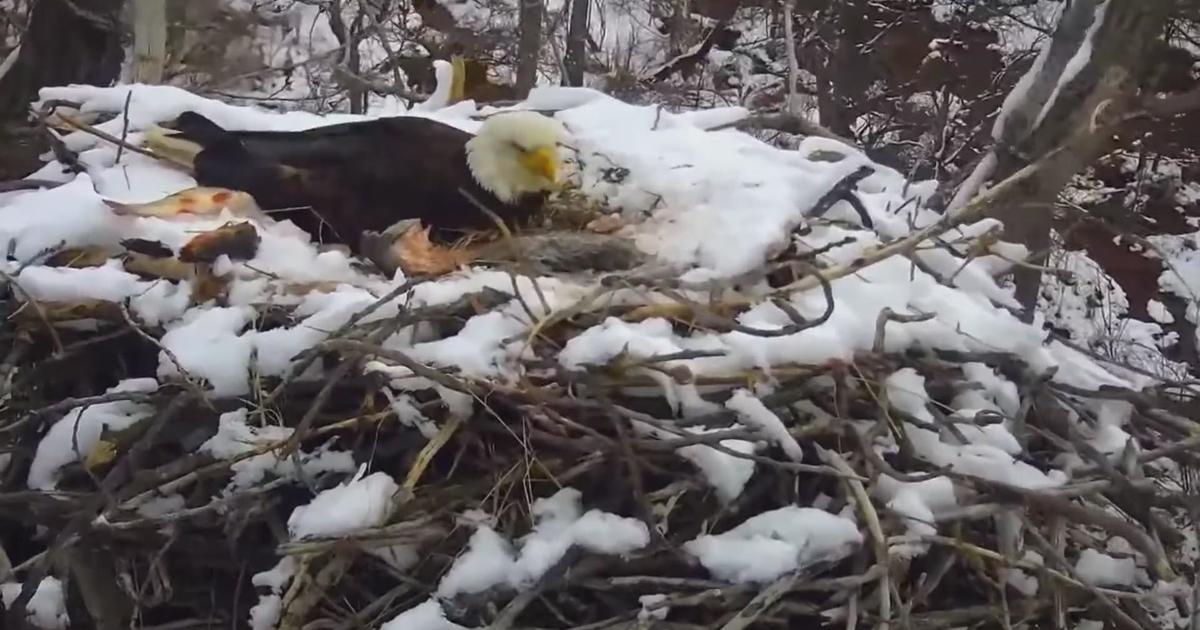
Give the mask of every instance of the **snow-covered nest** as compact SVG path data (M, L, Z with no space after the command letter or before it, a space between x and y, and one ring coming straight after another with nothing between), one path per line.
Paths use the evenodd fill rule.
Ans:
M848 146L815 137L784 151L734 129L710 130L746 115L736 108L675 113L630 105L587 89L542 88L517 107L552 110L571 130L578 192L622 214L622 233L655 262L640 273L541 274L500 265L467 267L434 279L384 277L335 248L319 248L288 222L224 210L191 218L114 213L113 205L151 202L196 185L186 174L78 131L63 138L83 171L52 162L32 176L62 185L0 196L0 238L10 319L20 331L4 369L5 439L31 455L2 462L18 485L68 503L104 484L90 527L136 545L119 566L169 566L176 587L163 623L189 606L198 615L230 615L231 605L213 605L212 591L242 604L232 613L262 629L323 617L405 630L510 624L568 628L610 618L714 623L713 606L807 623L899 614L900 603L880 607L880 584L909 593L933 548L991 560L987 576L973 559L923 579L956 597L927 596L908 612L914 620L944 608L978 605L964 625L992 614L989 580L1030 595L1106 593L1165 622L1184 617L1180 572L1197 554L1191 529L1163 534L1175 511L1141 521L1125 493L1153 491L1147 476L1177 477L1178 465L1149 451L1191 438L1195 423L1148 407L1153 380L1097 361L1019 319L1011 292L996 281L1024 251L1003 243L980 248L1001 226L991 219L957 227L870 265L872 251L942 220L923 205L937 183L913 182ZM299 129L353 119L251 111L160 86L72 87L41 92L107 118L96 127L137 144L144 130L192 108L233 129ZM153 242L176 256L190 240L230 223L250 223L260 240L249 259L153 266L137 253ZM1058 515L1073 520L1061 563L1028 528ZM424 114L472 131L481 112L468 102ZM1046 596L1012 609L1013 616L1050 618L1054 606ZM45 549L52 539L32 535L19 541L23 559ZM147 624L170 597L140 604ZM259 597L235 597L243 570ZM197 566L188 540L202 541L209 559ZM697 592L723 584L728 596L705 601ZM42 602L29 619L59 623ZM179 586L189 580L205 584L203 598ZM1132 600L1116 590L1154 595Z

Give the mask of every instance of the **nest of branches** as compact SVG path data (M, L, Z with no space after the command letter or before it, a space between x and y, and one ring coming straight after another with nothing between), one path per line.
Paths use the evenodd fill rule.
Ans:
M1008 355L883 351L887 326L913 320L886 311L878 316L876 349L844 362L776 367L762 405L778 416L801 453L728 410L679 418L656 392L664 379L693 386L718 402L762 373L699 377L672 362L704 354L618 358L583 370L567 370L554 359L570 338L609 317L634 321L666 316L680 329L735 330L740 304L665 300L554 312L530 334L519 381L490 381L423 364L381 342L405 327L426 324L451 337L470 319L524 298L489 287L440 305L401 310L397 316L362 324L372 312L423 281L409 280L298 357L287 377L256 379L253 395L236 399L215 398L198 379L177 378L148 389L109 391L114 382L156 375L163 331L136 321L124 303L55 304L27 300L10 276L6 287L1 434L7 462L0 502L5 581L25 585L7 600L10 625L31 622L24 612L45 575L63 578L72 625L176 628L243 625L265 591L256 576L289 557L301 568L279 593L278 627L372 628L429 597L473 536L461 515L482 509L496 530L515 540L531 530L533 501L567 487L580 491L585 506L642 521L649 542L631 554L598 554L574 545L526 588L498 588L442 601L446 615L469 628L574 628L923 627L1070 627L1086 618L1117 628L1156 628L1193 610L1194 515L1198 501L1186 471L1195 470L1198 423L1164 407L1169 398L1152 391L1074 389ZM964 389L961 366L981 362L1020 387L1015 418L974 418L979 425L1009 420L1024 449L1020 460L1045 470L1075 458L1069 483L1032 490L931 464L915 456L905 428L929 422L888 398L879 384L904 367L924 375L934 430L969 443L945 411ZM856 520L863 538L848 555L796 567L768 580L718 581L684 546L689 540L730 530L750 517L784 506L812 506ZM287 524L292 510L348 477L344 472L309 474L300 457L321 448L335 448L401 481L384 523L341 536L292 539ZM64 465L54 491L26 490L29 470L50 425L90 407L120 402L144 405L153 411L122 431L103 430L95 446ZM293 429L225 459L197 449L217 433L220 416L244 408L252 422ZM1087 405L1102 399L1132 407L1128 431L1141 447L1101 453L1079 429L1098 422ZM753 474L734 497L722 497L680 450L689 446L754 463ZM887 487L917 487L937 479L952 481L954 500L919 526ZM263 455L297 465L295 476L269 474L244 488L228 489L240 463ZM427 383L409 392L424 424L404 420L389 386L396 369ZM1083 565L1091 549L1136 575L1127 584L1105 584ZM638 287L661 297L676 295L670 283L614 274L601 284L611 291ZM297 321L285 307L260 313L262 329ZM795 329L760 333L787 335L823 323L798 317ZM55 252L57 264L83 265L78 253ZM729 448L738 439L767 445L757 452ZM398 548L416 555L399 564L385 553ZM807 266L815 285L830 287L821 270ZM226 233L224 253L247 240ZM775 263L812 261L788 251ZM168 510L150 507L165 497L178 497Z
M676 336L702 331L781 340L825 325L837 308L832 283L896 255L922 265L914 250L966 219L952 216L834 266L820 262L824 249L780 251L744 285L689 286L585 212L572 216L572 228L456 249L434 247L418 229L376 236L374 260L398 266L409 278L290 357L284 374L249 374L249 394L223 397L184 366L165 340L168 330L139 318L127 301L38 299L18 281L22 268L4 273L1 381L0 571L8 627L61 627L45 620L44 578L60 579L71 625L103 628L274 627L288 629L377 627L399 617L415 628L663 629L811 627L1068 628L1090 621L1132 630L1183 624L1197 607L1195 591L1200 425L1187 415L1194 382L1085 388L1055 377L1057 369L1091 369L1104 361L1046 370L1008 353L888 349L889 330L930 320L937 314L874 312L874 345L848 359L712 373L692 370L689 361L720 357L721 350L693 349L668 353L617 352L601 363L562 362L564 347L605 323L662 320ZM252 222L235 222L196 236L179 250L134 238L118 247L49 250L26 264L83 270L119 259L125 272L190 285L189 306L229 300L230 280L213 265L219 259L251 261L261 241ZM524 583L476 574L479 589L442 589L459 560L481 552L480 523L515 545L538 528L539 502L570 488L582 507L642 526L646 538L631 546L605 545L604 530L563 545ZM414 329L444 341L501 309L527 314L525 329L505 342L520 347L503 379L416 359L395 336ZM336 488L352 487L359 464L396 480L372 518L329 535L295 535L296 511ZM848 524L851 532L770 527L739 539L720 561L689 544L706 537L713 551L752 519L798 505ZM431 304L402 299L466 263L509 270L512 289L482 286ZM1003 425L1008 468L1055 481L1039 484L983 470L971 449ZM809 211L810 227L838 201L848 201L869 229L871 220L853 190L871 171L860 169L841 180ZM979 370L1012 386L1004 405L963 414L963 397L981 388ZM256 307L256 330L296 329L305 319L292 299ZM588 290L567 307L551 307L534 279L562 275ZM768 301L791 322L769 330L743 324L738 315ZM823 313L805 318L787 298L805 290L823 296ZM970 258L988 253L996 235L990 232L956 243ZM213 448L232 416L245 432L233 448ZM332 282L279 287L290 297L336 290ZM738 558L745 544L775 546L785 557ZM925 389L921 401L898 395L897 374ZM403 616L432 600L441 608L431 622ZM680 392L700 398L689 401L709 412L681 414ZM353 466L313 464L333 451ZM1122 416L1120 443L1113 447L1111 412ZM82 422L91 409L115 420Z

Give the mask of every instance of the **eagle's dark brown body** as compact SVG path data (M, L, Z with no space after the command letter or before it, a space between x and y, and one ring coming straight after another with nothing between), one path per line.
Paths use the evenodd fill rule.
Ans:
M435 120L417 117L398 117L346 123L293 132L226 131L198 113L186 112L175 121L178 137L204 147L193 161L198 184L245 191L253 196L260 207L278 219L290 220L322 242L342 242L358 252L363 231L381 231L404 219L420 219L438 240L451 241L470 231L495 227L495 221L477 206L481 203L511 226L520 223L540 208L545 196L528 196L515 205L503 202L475 181L466 162L466 143L473 135Z

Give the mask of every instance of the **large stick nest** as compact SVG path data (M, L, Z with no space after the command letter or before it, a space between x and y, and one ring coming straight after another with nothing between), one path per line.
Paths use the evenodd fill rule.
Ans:
M930 317L878 312L874 348L849 359L698 376L684 362L710 355L703 349L656 356L621 352L605 363L567 367L557 360L566 343L609 318L634 323L662 317L677 334L700 330L782 338L822 325L836 307L829 284L889 255L905 256L936 230L929 228L845 266L823 265L817 252L788 248L773 257L754 281L773 287L809 287L829 300L824 315L806 318L778 299L792 323L782 329L758 330L737 320L754 301L726 286L705 301L616 236L602 235L590 219L516 242L502 238L471 252L470 261L510 272L514 286L535 274L591 277L597 289L570 307L551 309L525 303L538 291L473 290L445 303L399 308L394 317L369 316L436 278L415 275L297 356L284 376L253 376L250 395L222 398L184 368L161 378L165 330L134 318L127 302L36 300L6 273L0 440L6 454L0 526L5 581L23 583L7 597L10 624L21 624L44 575L64 580L72 626L206 627L244 624L269 588L254 578L292 557L294 575L276 588L280 627L373 627L429 599L476 531L470 515L481 509L504 539L518 540L533 528L532 504L567 487L580 491L583 505L644 522L650 540L631 554L606 554L570 547L533 584L442 600L446 614L465 627L521 628L976 627L1074 627L1086 618L1123 628L1166 628L1192 611L1198 496L1194 481L1200 425L1186 416L1188 383L1142 389L1074 387L1006 352L886 351L889 331ZM721 581L685 545L701 535L726 533L751 517L786 506L811 506L855 521L862 537L846 554L805 562L767 580ZM252 224L240 223L198 236L177 254L146 241L126 241L121 251L75 249L44 252L37 265L94 268L117 256L143 277L191 280L193 304L227 299L228 285L212 264L221 256L250 259L259 240ZM459 334L471 319L519 304L529 313L518 377L490 379L424 363L384 343L399 331L424 328L443 340ZM383 523L333 538L294 539L287 526L294 509L350 477L351 470L314 471L308 464L332 450L398 480ZM1070 480L1047 488L1008 483L951 462L930 463L913 432L932 432L949 445L969 445L972 432L1005 423L1020 442L1016 462L1041 470L1069 468ZM122 429L69 438L80 447L58 471L53 491L30 491L31 466L54 424L112 404L136 406L138 419ZM978 365L1016 386L1008 410L955 416L956 400L979 389ZM247 426L276 427L233 456L217 457L199 447L218 434L222 416L239 410ZM723 462L752 462L753 474L728 497L680 449L698 449ZM426 272L467 262L406 232L399 265ZM746 389L786 428L785 436L723 404L736 389ZM259 331L294 326L305 319L286 304L272 304L256 312ZM1121 429L1134 438L1115 448L1096 447L1113 406L1129 414ZM915 406L891 394L896 374L922 377L928 398ZM681 415L674 387L702 393L714 411ZM932 487L950 488L950 497L921 517L911 502L930 508ZM266 470L249 484L229 483L253 460ZM837 184L828 203L853 196L857 173ZM157 377L153 386L113 391L117 382ZM1095 561L1104 562L1130 579L1097 577ZM987 233L959 250L988 251ZM333 287L292 286L297 295Z

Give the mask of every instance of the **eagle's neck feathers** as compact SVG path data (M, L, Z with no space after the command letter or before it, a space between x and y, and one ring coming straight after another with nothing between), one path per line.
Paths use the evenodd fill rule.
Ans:
M519 111L499 114L486 120L476 135L467 142L465 147L467 166L477 183L505 204L515 204L528 195L535 195L551 190L557 185L558 159L556 155L558 145L565 140L566 130L557 120L532 111Z
M524 193L539 190L539 183L534 176L525 171L518 160L508 154L507 147L499 146L497 142L489 138L477 136L466 143L466 160L472 176L479 185L505 203L511 204L516 202Z

